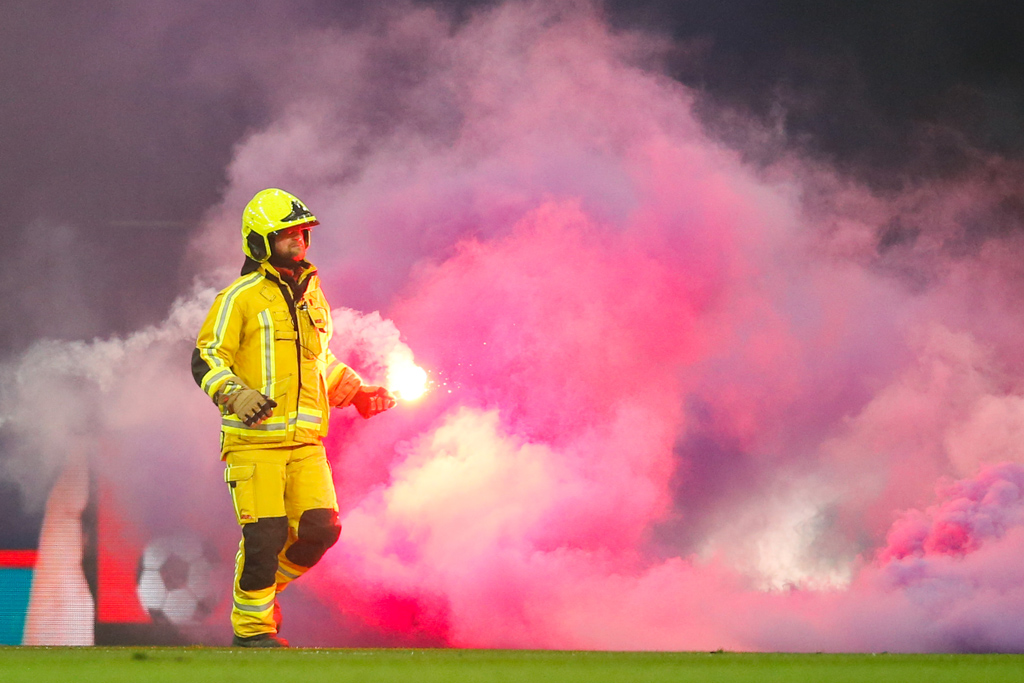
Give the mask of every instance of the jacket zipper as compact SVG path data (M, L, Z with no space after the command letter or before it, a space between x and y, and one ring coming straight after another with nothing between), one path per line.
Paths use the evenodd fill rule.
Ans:
M278 283L281 290L288 305L290 313L296 333L295 344L296 357L297 387L295 402L296 416L298 413L301 399L302 379L302 372L300 328L298 321L297 312L290 288L287 284L279 280Z

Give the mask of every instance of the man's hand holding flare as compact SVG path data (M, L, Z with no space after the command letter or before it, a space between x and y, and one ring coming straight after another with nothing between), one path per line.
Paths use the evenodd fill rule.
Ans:
M393 394L383 387L370 385L364 385L357 392L351 401L361 416L366 419L392 408L397 403Z

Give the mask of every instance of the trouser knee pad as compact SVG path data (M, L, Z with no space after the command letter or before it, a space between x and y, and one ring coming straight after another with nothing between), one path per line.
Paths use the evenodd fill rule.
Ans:
M327 550L337 542L341 529L337 511L323 508L308 510L302 513L299 521L297 539L288 549L285 553L285 557L294 564L303 567L312 567L319 561Z
M239 588L248 591L265 589L275 584L275 576L278 565L278 555L286 544L288 536L288 522L286 517L274 517L270 518L262 518L255 522L242 525L243 535L244 561L239 581Z

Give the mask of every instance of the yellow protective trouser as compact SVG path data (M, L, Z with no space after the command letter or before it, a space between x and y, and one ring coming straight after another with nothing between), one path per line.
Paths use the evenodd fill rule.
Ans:
M241 637L277 632L274 616L277 594L319 561L325 551L336 542L340 533L337 502L330 468L322 443L253 450L232 451L225 454L225 479L230 489L242 535L236 559L231 619L234 633Z

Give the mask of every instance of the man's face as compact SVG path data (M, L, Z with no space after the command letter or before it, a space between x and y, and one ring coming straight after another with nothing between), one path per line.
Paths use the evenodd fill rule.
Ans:
M291 227L276 232L272 234L272 245L274 255L287 260L298 261L305 259L307 247L305 236L305 228L297 227Z

